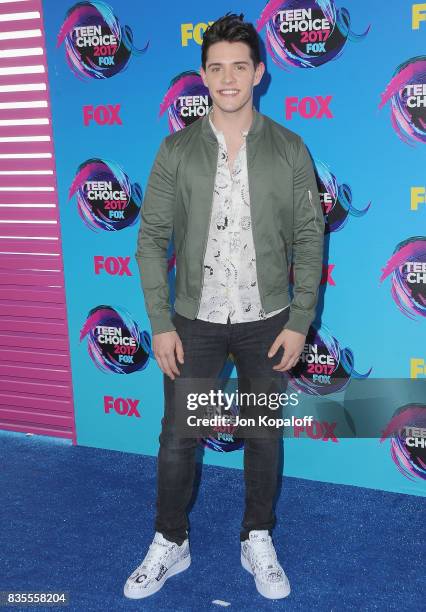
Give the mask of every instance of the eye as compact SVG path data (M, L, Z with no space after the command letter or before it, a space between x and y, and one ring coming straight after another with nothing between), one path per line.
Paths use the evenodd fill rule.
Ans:
M245 70L246 66L245 68L245 65L244 65L240 64L242 65L237 65L237 70Z

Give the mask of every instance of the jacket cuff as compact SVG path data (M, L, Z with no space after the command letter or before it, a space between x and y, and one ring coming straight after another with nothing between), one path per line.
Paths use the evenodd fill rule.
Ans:
M171 319L170 312L164 312L164 313L150 317L151 328L152 330L152 335L156 334L175 330L176 328Z
M284 326L284 329L287 329L301 333L306 336L309 330L312 320L310 316L299 311L294 311L290 305L289 318L287 322Z

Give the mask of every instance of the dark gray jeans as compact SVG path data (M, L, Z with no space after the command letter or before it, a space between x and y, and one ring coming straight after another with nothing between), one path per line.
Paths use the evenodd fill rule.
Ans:
M218 378L228 357L229 353L233 353L238 378L263 377L277 378L285 391L287 377L271 368L282 359L283 349L279 349L273 358L266 356L269 348L288 320L289 307L276 315L259 321L230 324L229 318L227 324L212 323L197 319L192 320L175 313L173 320L184 349L184 364L178 364L180 377L197 378ZM172 425L174 410L186 410L186 406L176 406L173 400L173 381L164 374L164 388L165 406L157 465L157 511L155 527L166 539L181 544L187 536L188 522L186 510L192 496L196 463L196 450L200 439L177 436ZM264 529L271 533L275 522L274 502L278 487L279 468L284 439L277 437L272 438L245 438L244 443L245 510L240 535L240 541L247 539L250 530Z

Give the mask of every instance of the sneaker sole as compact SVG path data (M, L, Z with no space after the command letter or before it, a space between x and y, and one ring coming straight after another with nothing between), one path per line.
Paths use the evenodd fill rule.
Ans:
M277 591L269 588L260 582L254 577L255 585L258 592L264 597L270 599L281 599L286 597L290 594L291 590L289 586L281 591ZM245 556L241 553L241 563L243 568L247 571L253 576L254 576L252 571L249 563Z
M148 589L141 591L136 590L138 589L127 589L125 584L124 590L124 594L127 598L134 599L140 599L145 598L154 594L160 590L163 586L167 579L176 575L186 570L191 564L191 558L189 554L186 558L180 561L173 565L171 569L164 575L160 581L152 587Z

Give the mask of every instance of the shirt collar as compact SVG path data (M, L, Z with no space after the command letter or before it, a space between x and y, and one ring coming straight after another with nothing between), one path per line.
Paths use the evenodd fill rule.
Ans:
M255 142L263 135L265 128L265 118L253 105L253 120L246 138L251 140L253 144L252 151L256 151ZM205 115L199 118L200 126L200 130L202 137L211 142L217 142L217 138L213 130L207 112ZM194 124L198 124L197 120Z
M208 110L208 117L210 125L213 131L217 138L220 138L224 137L223 131L218 130L214 124L211 118L211 113L213 108L211 105ZM247 135L249 130L245 130L240 132L245 138Z

